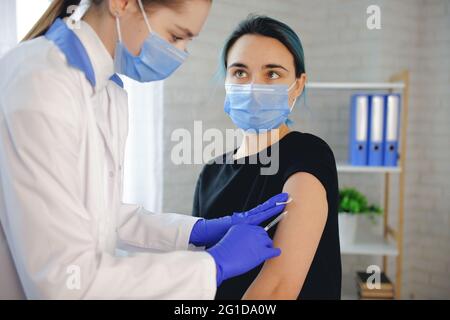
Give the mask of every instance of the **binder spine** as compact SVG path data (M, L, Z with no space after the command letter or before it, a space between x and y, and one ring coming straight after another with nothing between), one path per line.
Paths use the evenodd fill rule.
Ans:
M400 114L401 110L400 106L401 96L398 94L388 94L385 99L385 120L384 143L384 166L397 166L399 156L398 152L398 148L400 121Z
M369 96L362 94L357 94L352 96L352 100L351 100L349 140L350 144L349 149L349 161L351 165L360 166L367 165L367 149L368 147L367 142L369 105Z
M384 107L384 95L373 95L371 99L369 111L369 140L368 163L371 166L383 166L383 156L384 152L383 147Z

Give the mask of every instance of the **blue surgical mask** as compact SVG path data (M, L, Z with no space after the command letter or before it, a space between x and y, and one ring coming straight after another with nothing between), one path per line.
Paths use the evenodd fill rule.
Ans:
M288 92L292 89L296 82L294 82L291 86L283 85L251 84L225 84L226 94L224 109L236 126L246 131L251 130L258 132L262 130L269 130L277 128L282 124L291 122L288 117L296 101L295 99L291 107L289 105L289 99Z
M119 17L116 16L117 29L119 40L116 46L114 62L115 64L115 72L125 75L139 82L148 82L161 80L165 79L173 73L188 57L188 53L177 48L170 43L153 32L142 4L141 0L137 0L149 31L149 35L145 40L138 56L131 54L122 41Z

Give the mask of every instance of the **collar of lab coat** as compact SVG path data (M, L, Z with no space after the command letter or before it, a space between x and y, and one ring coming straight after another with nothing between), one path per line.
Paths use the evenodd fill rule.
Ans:
M85 21L79 21L77 27L72 30L62 19L57 19L52 25L46 33L45 37L53 42L62 52L66 57L68 64L82 71L85 75L87 79L96 90L105 87L110 79L123 88L123 83L118 75L114 73L114 66L112 58L95 32Z

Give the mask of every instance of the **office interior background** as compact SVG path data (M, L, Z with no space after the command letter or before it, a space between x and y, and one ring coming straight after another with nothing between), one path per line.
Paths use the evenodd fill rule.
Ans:
M360 240L357 236L350 247L342 245L343 286L342 299L358 299L355 272L366 270L370 265L380 266L395 285L397 299L450 299L450 27L450 0L245 0L214 0L211 14L201 34L189 47L190 57L175 75L162 83L140 85L126 81L130 102L130 128L126 168L125 199L137 201L154 210L190 214L195 185L202 163L177 165L171 161L171 153L175 144L172 135L176 129L185 128L194 135L194 123L200 120L204 129L217 128L223 131L234 126L223 110L224 89L222 80L217 74L220 50L226 39L236 25L250 13L265 14L285 22L297 32L303 43L308 80L312 85L306 90L306 100L298 100L291 117L294 122L292 129L316 134L326 141L333 150L338 163L340 187L354 187L364 194L369 202L377 204L389 213L388 224L394 231L384 239L384 219L382 215L373 222L361 215L357 221L358 234L375 233L375 238ZM401 149L402 165L398 170L356 170L341 164L347 161L350 97L355 92L385 93L391 90L400 93L408 106L408 114L404 120L406 143ZM0 0L0 55L16 45L49 4L49 0ZM369 29L367 8L372 5L380 7L381 29ZM401 88L377 90L376 84L392 82L404 84ZM336 89L336 83L344 84L346 88Z

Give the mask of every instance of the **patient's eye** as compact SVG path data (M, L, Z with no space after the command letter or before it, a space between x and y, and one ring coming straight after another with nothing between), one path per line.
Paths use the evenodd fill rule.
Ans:
M237 70L234 72L234 76L239 79L245 78L247 76L247 72L243 70Z
M275 80L280 78L280 76L277 72L273 71L269 71L268 74L268 78L271 80Z

